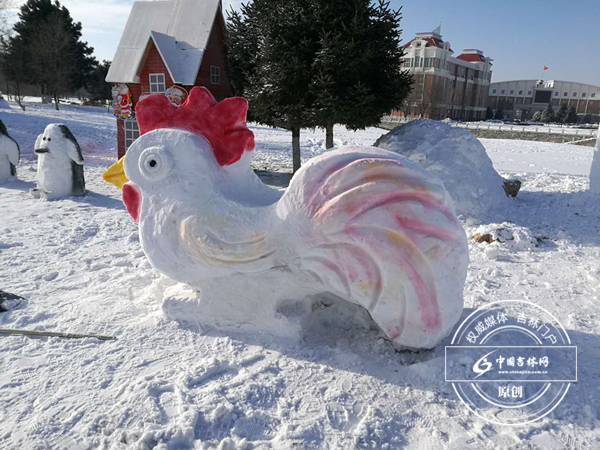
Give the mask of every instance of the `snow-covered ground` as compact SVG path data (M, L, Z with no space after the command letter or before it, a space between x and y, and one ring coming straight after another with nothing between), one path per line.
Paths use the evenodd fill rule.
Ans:
M508 206L478 220L462 218L468 234L504 228L504 234L519 236L512 245L470 243L471 262L465 289L465 317L476 308L496 300L524 298L547 309L559 318L579 350L579 382L572 386L561 405L541 421L521 427L492 426L468 412L444 378L444 342L433 351L400 354L376 332L354 327L332 327L325 322L315 322L304 342L287 341L264 335L230 334L167 320L161 310L162 293L172 283L152 270L140 248L137 229L120 200L120 192L100 179L103 171L115 159L115 120L105 109L66 106L57 113L51 106L33 105L24 113L16 109L0 112L10 134L21 144L23 159L18 168L20 180L0 186L0 289L21 295L29 300L13 311L0 314L0 328L7 328L99 334L118 337L117 341L77 340L0 336L0 449L168 448L275 449L365 448L464 449L495 448L529 449L600 448L600 210L600 201L586 193L593 149L569 145L513 141L482 140L496 168L503 175L523 180L522 192ZM36 167L33 145L36 136L51 122L64 122L79 140L86 163L87 197L50 202L32 199L26 191L34 185ZM284 131L252 125L257 143L253 164L258 168L289 168L291 135ZM355 133L337 128L337 142L371 145L385 130L373 129ZM302 131L302 154L306 159L323 151L324 132Z

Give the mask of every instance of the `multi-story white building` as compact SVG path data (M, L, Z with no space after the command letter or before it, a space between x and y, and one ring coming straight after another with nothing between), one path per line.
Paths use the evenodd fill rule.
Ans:
M566 81L554 80L511 80L513 81L496 82L491 84L489 90L488 104L495 112L501 108L504 112L504 118L508 120L529 120L536 111L545 109L550 102L555 110L563 105L574 108L579 116L590 115L593 120L598 120L600 112L600 87L592 85Z
M399 113L408 116L418 116L439 119L448 117L456 119L480 119L485 117L486 103L492 72L492 60L477 49L467 49L454 58L450 43L442 41L441 26L435 30L428 33L417 33L414 38L404 46L405 55L402 62L402 68L412 74L415 80L411 94L405 104L404 110Z

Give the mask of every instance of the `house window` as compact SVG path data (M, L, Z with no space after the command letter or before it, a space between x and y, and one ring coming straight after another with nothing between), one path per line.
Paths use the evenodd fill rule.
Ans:
M522 95L523 93L523 91L521 90L519 90L519 95Z
M496 89L493 89L492 92L493 93L495 94L497 91Z
M568 95L568 93L566 92L564 92L564 97L567 97Z
M555 93L555 97L559 95L558 91L555 91L554 95Z
M512 96L514 94L514 90L511 90L510 93Z
M586 97L586 93L582 93L582 97Z
M124 120L125 140L125 147L127 150L140 135L137 123L135 120Z
M220 67L218 66L211 66L210 69L211 84L220 84L221 82L221 76Z
M593 98L595 98L596 94L594 93L592 93L591 96Z
M577 92L573 93L573 97L577 97L577 93L575 93Z
M150 93L165 93L166 87L165 74L150 74L149 78L150 80Z
M503 90L502 89L501 94L505 94L505 90Z

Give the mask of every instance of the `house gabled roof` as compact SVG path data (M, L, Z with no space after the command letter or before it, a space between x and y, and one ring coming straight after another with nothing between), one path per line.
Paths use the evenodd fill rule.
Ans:
M211 32L213 24L221 7L221 0L170 0L168 1L136 1L133 6L120 42L106 79L109 83L138 83L146 50L150 40L154 42L175 84L194 85Z

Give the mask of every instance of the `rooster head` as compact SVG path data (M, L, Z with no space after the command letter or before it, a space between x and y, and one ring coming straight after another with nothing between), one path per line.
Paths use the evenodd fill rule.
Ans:
M103 178L123 190L123 201L134 220L139 221L142 193L157 193L166 194L173 189L189 189L188 185L179 180L194 180L196 195L214 181L220 167L229 166L240 160L246 151L252 151L254 147L254 135L246 126L247 101L241 97L228 98L218 103L205 87L194 87L185 103L179 107L172 104L167 97L161 94L150 95L138 103L135 109L140 136L128 149L126 155L104 173ZM173 192L174 199L177 194Z

